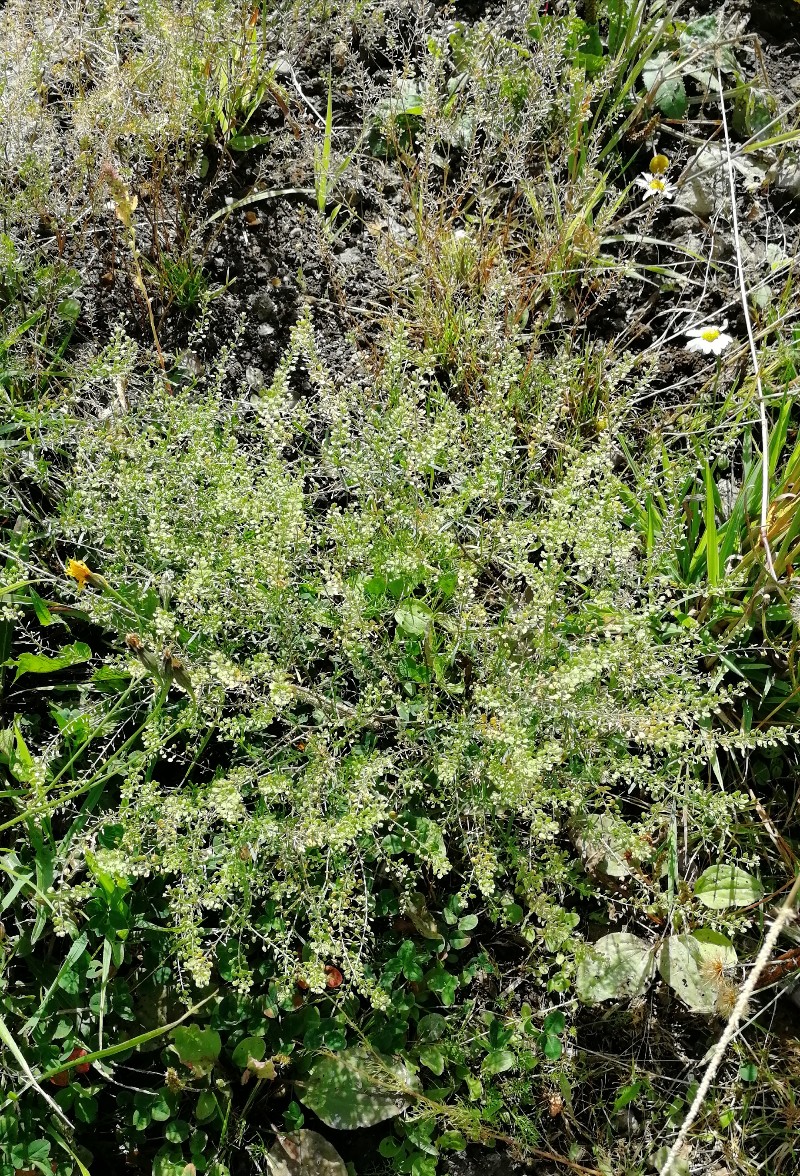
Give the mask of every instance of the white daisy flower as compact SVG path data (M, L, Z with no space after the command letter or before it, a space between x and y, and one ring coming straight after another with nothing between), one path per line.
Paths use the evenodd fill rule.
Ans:
M660 197L664 199L672 199L676 191L675 185L669 183L662 174L652 174L645 172L636 177L635 184L644 190L645 194L643 198L645 201L654 197Z
M728 321L726 318L721 325L707 324L702 327L694 327L687 329L685 333L690 341L684 346L686 350L708 354L719 355L731 345L734 341L733 337L724 331Z

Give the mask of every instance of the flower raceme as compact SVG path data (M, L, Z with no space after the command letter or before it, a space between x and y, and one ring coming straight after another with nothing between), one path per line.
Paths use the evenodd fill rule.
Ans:
M689 341L685 346L686 350L697 352L702 354L719 355L729 347L734 341L732 336L724 331L727 326L727 319L719 326L711 323L701 327L694 327L687 329L685 333Z

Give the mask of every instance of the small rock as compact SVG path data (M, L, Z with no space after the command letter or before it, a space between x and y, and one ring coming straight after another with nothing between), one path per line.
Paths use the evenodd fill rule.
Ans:
M291 63L286 56L281 54L276 58L271 67L273 72L276 77L290 77L293 71Z
M278 317L276 305L270 295L265 291L260 291L253 296L251 305L256 318L261 323L272 322L276 322Z
M774 180L773 187L774 192L783 194L800 199L800 159L788 157L781 163Z
M356 247L350 247L339 254L338 259L339 263L344 266L352 266L360 264L362 260L362 253L360 249Z
M689 166L676 198L680 205L704 219L708 217L724 203L728 191L722 154L716 146L712 145L698 151Z
M730 202L730 189L726 149L722 146L710 144L697 152L688 167L676 199L679 204L704 219ZM769 170L769 162L765 159L739 155L732 161L738 187L742 185L747 192L756 192L764 182Z
M258 327L257 332L258 336L264 338L271 338L275 333L275 328L267 324L263 324Z

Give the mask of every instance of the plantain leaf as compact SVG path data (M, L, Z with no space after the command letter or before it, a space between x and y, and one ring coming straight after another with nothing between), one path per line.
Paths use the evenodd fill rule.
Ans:
M268 1168L270 1176L347 1176L347 1168L333 1145L316 1132L303 1129L297 1132L279 1138L267 1156Z
M663 945L659 958L659 971L663 979L692 1011L712 1015L716 1010L723 970L734 966L737 962L737 954L731 942L725 936L710 929L701 929L689 934L671 936Z
M642 992L652 976L654 964L653 954L648 944L635 935L623 932L616 932L605 936L591 946L579 964L576 977L576 991L580 1000L589 1003L634 996Z
M719 864L705 870L696 881L693 894L707 907L717 910L748 906L760 900L765 892L760 882L745 871L735 866Z
M412 1094L421 1090L421 1083L402 1061L358 1047L332 1055L324 1056L315 1063L304 1089L298 1096L327 1126L340 1130L349 1130L370 1126L400 1114L410 1103Z

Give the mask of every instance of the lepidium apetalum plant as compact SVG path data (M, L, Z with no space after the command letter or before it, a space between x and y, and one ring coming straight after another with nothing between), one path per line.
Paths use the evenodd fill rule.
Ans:
M252 903L281 910L265 944L286 983L300 973L319 984L324 963L336 960L361 992L375 994L369 961L378 875L397 891L403 910L430 877L460 875L464 892L488 899L513 884L504 829L512 828L515 857L526 846L538 862L525 887L564 901L564 834L571 813L635 795L642 825L658 843L663 807L687 778L704 772L714 742L709 723L726 698L697 670L692 635L658 640L652 622L665 605L640 582L638 537L626 527L608 438L572 461L558 486L542 487L534 444L520 461L507 391L522 362L511 353L477 405L459 409L438 387L429 362L398 334L391 342L375 388L338 387L319 365L309 324L300 325L283 368L246 418L211 387L166 396L157 389L136 407L136 417L86 429L77 460L82 473L63 515L67 533L90 535L102 554L102 575L125 596L154 602L139 638L156 649L166 646L187 665L198 699L185 701L187 730L210 725L225 767L175 786L154 761L143 782L137 770L107 818L119 832L102 868L127 879L162 875L178 934L174 946L197 983L206 984L213 970L212 941L259 941ZM694 824L705 839L738 808L735 793L707 798L700 787L691 791ZM83 603L120 641L131 622L112 595L86 592ZM424 815L429 832L416 859L388 852L386 838ZM545 423L565 391L549 373L536 371L538 404ZM315 396L297 403L287 387L291 365L302 361L313 376Z

